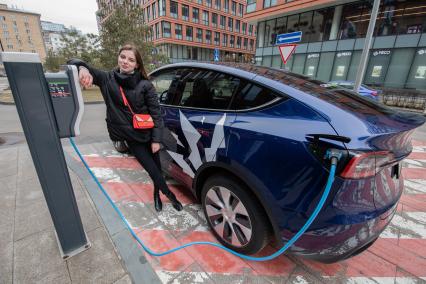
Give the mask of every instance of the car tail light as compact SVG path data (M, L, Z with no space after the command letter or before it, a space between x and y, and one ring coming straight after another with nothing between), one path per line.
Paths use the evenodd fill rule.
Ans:
M380 170L393 162L395 159L394 155L388 151L379 151L375 152L353 152L352 154L354 155L348 163L340 175L344 178L353 179L358 179L365 178L373 176Z

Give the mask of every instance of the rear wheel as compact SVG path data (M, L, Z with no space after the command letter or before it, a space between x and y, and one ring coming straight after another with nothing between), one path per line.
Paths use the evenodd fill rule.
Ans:
M120 153L126 154L124 153L129 153L130 151L126 142L124 141L113 141L114 148Z
M239 184L235 179L222 175L218 175L209 178L204 184L201 195L203 210L209 225L215 236L223 245L240 253L251 254L258 252L269 242L269 223L265 213L256 200L251 196L250 192L246 187Z

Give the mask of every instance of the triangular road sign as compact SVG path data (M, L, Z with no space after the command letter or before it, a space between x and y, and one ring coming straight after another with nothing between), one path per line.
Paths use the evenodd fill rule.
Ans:
M295 44L290 44L286 45L281 45L279 46L279 50L281 54L282 59L284 63L285 64L290 57L294 51L297 45Z

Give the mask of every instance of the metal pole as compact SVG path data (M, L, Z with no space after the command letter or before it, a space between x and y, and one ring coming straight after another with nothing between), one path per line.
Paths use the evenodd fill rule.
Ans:
M370 20L364 45L362 54L361 56L357 74L354 86L354 92L358 92L364 76L367 62L373 34L376 21L379 8L380 4L380 0L374 0L373 8L372 8Z

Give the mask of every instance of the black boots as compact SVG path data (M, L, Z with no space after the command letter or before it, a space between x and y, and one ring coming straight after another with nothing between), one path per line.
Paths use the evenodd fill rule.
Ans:
M158 212L162 211L162 203L159 193L159 189L155 188L154 191L154 206L156 211Z
M167 198L171 201L172 205L175 209L175 210L180 211L184 208L183 207L182 204L178 201L176 197L172 191L169 191L169 192L165 194Z
M172 206L178 211L181 211L183 208L182 204L179 202L174 194L174 193L169 190L168 192L164 194L171 202ZM162 211L162 203L159 192L159 189L155 188L154 189L154 206L156 211L158 212Z

